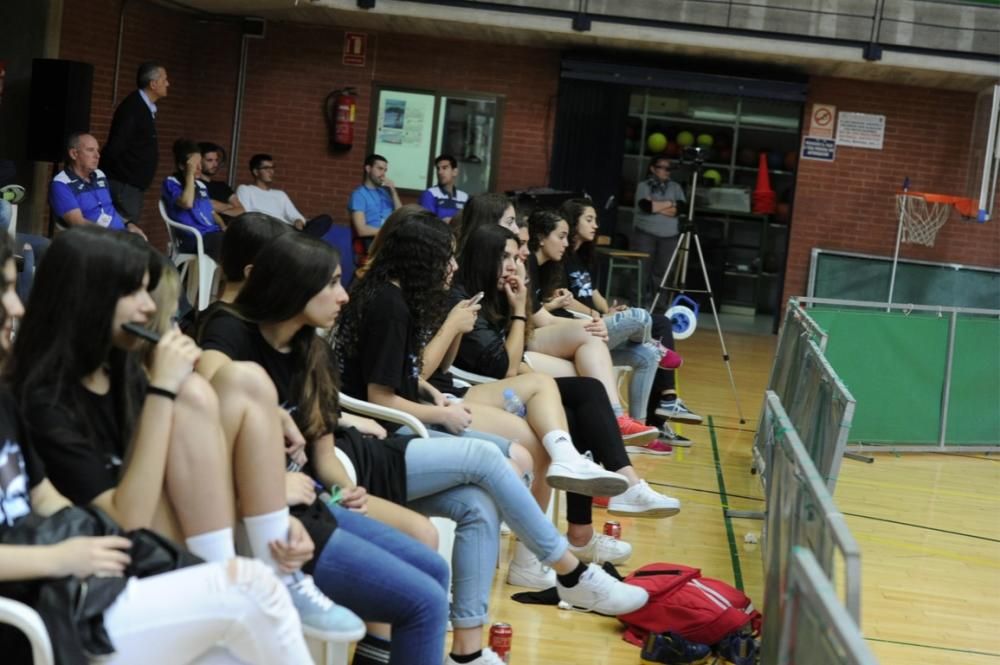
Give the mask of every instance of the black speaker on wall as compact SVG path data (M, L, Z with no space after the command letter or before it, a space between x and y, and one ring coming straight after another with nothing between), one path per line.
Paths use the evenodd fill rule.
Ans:
M64 158L66 138L73 132L89 130L94 66L87 63L55 59L33 59L30 95L30 112L27 133L27 156L29 160L52 162L60 161Z

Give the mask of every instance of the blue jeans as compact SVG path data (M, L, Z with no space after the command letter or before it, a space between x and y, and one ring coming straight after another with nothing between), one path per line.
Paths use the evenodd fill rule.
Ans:
M408 506L422 514L449 518L457 523L452 561L453 583L452 623L455 628L473 628L483 625L487 619L488 603L495 571L499 546L499 525L501 517L536 556L544 563L559 561L569 545L540 509L526 486L509 465L507 459L498 447L480 439L453 437L416 438L409 443L405 454Z
M449 574L447 563L434 551L412 538L388 526L335 505L331 510L338 521L338 527L322 549L315 564L314 578L319 588L334 601L352 610L365 621L385 622L392 625L390 664L439 665L443 659L447 619Z
M646 417L647 405L659 365L660 355L656 348L651 345L652 318L647 310L636 308L629 309L609 315L604 318L609 334L608 344L613 362L617 365L627 365L633 368L629 384L629 416L641 420Z

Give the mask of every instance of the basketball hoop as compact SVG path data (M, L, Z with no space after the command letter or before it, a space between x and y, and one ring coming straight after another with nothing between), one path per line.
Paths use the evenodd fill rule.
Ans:
M904 191L896 195L896 210L902 225L902 242L933 246L938 231L947 221L953 207L964 217L971 217L975 215L976 202L970 199L956 196Z

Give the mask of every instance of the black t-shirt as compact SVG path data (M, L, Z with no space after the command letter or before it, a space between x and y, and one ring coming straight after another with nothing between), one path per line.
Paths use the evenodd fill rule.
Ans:
M262 335L257 324L243 319L224 309L219 309L208 317L202 330L199 342L203 350L214 350L224 354L235 361L247 361L259 364L271 378L277 390L279 403L282 407L288 409L298 403L298 395L291 395L294 369L291 353L284 353L272 347Z
M571 252L566 252L563 263L567 287L578 301L594 310L593 294L595 290L589 266L576 254Z
M537 313L542 307L543 298L542 287L539 264L533 252L530 253L526 262L526 277L528 281L527 286L531 300L532 314Z
M208 194L211 199L219 202L228 203L234 192L225 181L210 180L205 182Z
M340 349L343 362L342 390L353 397L368 400L367 387L371 383L391 387L397 395L414 402L419 401L418 341L415 326L400 289L394 285L385 284L374 294L365 311L363 328L358 331L356 347L351 349ZM345 323L358 314L357 310L349 309L345 315ZM390 422L382 424L396 430L399 426Z
M250 361L261 365L275 384L282 407L287 409L289 404L298 404L301 396L293 393L292 382L294 363L291 354L277 351L264 339L256 323L244 320L225 310L220 310L208 319L202 333L201 345L203 349L219 351L236 361ZM371 494L401 504L406 501L406 484L405 449L411 437L389 437L384 441L360 434L353 428L339 428L335 433L336 445L349 457L355 468L358 485L365 487Z
M23 407L25 423L33 445L45 467L47 476L59 492L75 504L86 504L102 493L117 486L128 444L117 411L114 389L105 395L98 395L79 385L70 387L57 398L52 390L38 389L28 396ZM146 380L137 376L135 384L131 387L133 404L141 405L144 399ZM80 404L79 413L75 404Z
M355 468L358 485L366 488L370 494L404 506L407 495L405 449L414 436L388 436L384 441L361 433L353 427L340 427L335 434L336 446L348 456Z

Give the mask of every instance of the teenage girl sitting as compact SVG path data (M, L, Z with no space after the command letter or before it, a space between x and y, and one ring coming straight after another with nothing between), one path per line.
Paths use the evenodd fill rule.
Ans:
M107 605L84 627L75 625L76 637L94 645L94 637L103 633L105 653L92 661L113 665L141 662L153 665L181 663L270 665L277 662L306 665L312 662L302 637L301 626L288 594L273 573L260 562L235 557L224 563L206 563L140 579L134 576L130 539L120 536L75 536L33 545L43 533L52 534L50 521L61 522L60 512L72 505L45 476L44 466L22 432L17 406L6 386L0 387L0 522L0 595L27 603L48 617L49 609L39 594L43 585L58 585L70 579L121 578L121 591L106 598ZM0 242L0 366L11 349L13 322L24 313L14 289L17 272L9 243ZM0 626L0 651L8 663L32 662L29 644L12 626ZM87 662L80 644L65 641L54 644L55 651L64 661ZM158 363L184 367L188 360L176 348L162 348Z

